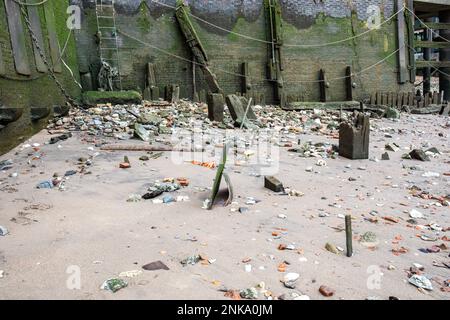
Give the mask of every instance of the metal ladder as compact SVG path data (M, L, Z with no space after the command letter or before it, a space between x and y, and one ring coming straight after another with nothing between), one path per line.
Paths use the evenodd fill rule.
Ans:
M118 72L118 78L114 80L120 90L122 90L122 86L120 68L120 64L117 33L116 22L116 14L114 6L116 0L96 0L96 15L98 32L99 42L99 53L101 61L108 62L111 66L116 68Z

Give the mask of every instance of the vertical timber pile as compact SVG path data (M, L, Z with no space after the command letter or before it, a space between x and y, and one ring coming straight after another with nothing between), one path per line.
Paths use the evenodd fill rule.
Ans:
M267 18L267 26L269 38L269 54L270 60L268 63L268 68L269 78L274 84L275 102L281 106L284 106L286 102L284 96L284 83L282 74L283 68L281 50L283 43L282 27L281 6L278 0L266 0L264 1Z
M431 90L431 68L426 66L423 70L423 95L424 95L428 94ZM430 48L423 48L423 57L424 61L428 61L428 63L431 59L431 53L432 49ZM433 39L432 31L428 28L424 28L424 41L432 41ZM432 18L428 18L425 22L433 22Z
M443 100L450 101L450 67L442 67L440 75L440 92L444 92ZM450 46L445 46L439 50L440 61L445 62L450 62ZM439 23L450 23L450 9L445 11L441 11L439 15ZM445 29L440 31L440 36L450 42L450 29ZM444 42L446 40L440 39ZM446 42L448 45L450 43Z

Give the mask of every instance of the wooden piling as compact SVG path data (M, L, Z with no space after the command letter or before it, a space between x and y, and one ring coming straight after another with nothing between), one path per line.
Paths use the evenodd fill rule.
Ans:
M345 223L346 239L347 253L347 257L351 257L353 255L352 242L352 234L351 219L351 215L346 215L345 218Z

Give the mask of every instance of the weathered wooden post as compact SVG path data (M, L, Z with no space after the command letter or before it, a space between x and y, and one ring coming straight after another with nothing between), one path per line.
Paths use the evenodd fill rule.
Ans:
M351 219L351 215L346 215L345 218L345 222L346 238L347 256L347 257L351 257L353 255L352 242L352 234Z
M341 123L339 133L339 155L353 160L358 159L368 159L369 155L369 146L370 126L370 122L369 117L362 114L358 114L356 120L353 124L351 123Z

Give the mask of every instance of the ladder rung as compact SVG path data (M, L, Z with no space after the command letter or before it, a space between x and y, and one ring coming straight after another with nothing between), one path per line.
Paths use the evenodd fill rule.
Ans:
M106 47L108 48L100 48L100 50L117 50L117 48L110 48Z
M116 27L102 27L100 26L97 28L102 29L116 29Z
M114 17L112 16L98 16L98 18L109 19L114 19Z

